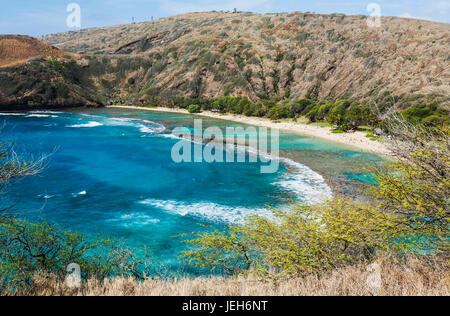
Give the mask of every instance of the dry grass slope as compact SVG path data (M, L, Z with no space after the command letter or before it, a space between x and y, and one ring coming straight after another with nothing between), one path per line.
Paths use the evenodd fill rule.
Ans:
M68 51L110 55L152 57L154 64L151 69L140 69L130 75L136 79L136 91L153 85L162 91L175 91L180 92L197 78L201 78L202 94L207 97L222 97L225 93L233 96L244 95L254 101L259 99L261 95L282 96L289 94L292 99L307 97L331 99L347 94L362 98L367 97L375 89L403 94L434 94L450 96L450 25L420 20L388 17L382 19L382 28L368 28L365 16L324 15L301 13L279 14L228 13L210 12L206 13L195 13L160 19L158 21L91 29L45 36L40 39L46 43Z
M404 266L393 264L387 259L381 259L376 263L379 268L349 267L337 270L321 277L311 276L296 278L278 282L260 281L253 278L242 277L229 279L215 278L182 279L169 281L159 280L148 280L144 282L137 282L133 279L119 278L109 281L90 280L84 283L81 289L74 290L67 288L64 282L59 282L47 277L37 277L35 286L27 292L18 294L47 296L178 296L336 296L450 296L450 274L448 269L432 267L415 260L411 260ZM381 275L381 283L377 283L377 275Z
M0 35L0 67L8 67L27 62L30 58L39 57L47 57L58 58L64 55L74 55L72 54L66 53L57 49L44 44L36 39L27 36L11 35Z

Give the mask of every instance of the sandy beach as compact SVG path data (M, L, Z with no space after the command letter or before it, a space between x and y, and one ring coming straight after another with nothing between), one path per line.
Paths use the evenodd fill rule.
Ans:
M385 145L378 141L373 141L366 137L366 133L360 132L336 134L332 133L329 127L323 127L293 122L275 122L266 118L248 117L243 115L227 114L214 113L212 112L206 111L195 115L212 118L226 120L245 124L270 128L276 128L280 130L298 134L322 138L326 140L343 144L357 148L361 150L378 154L389 156L389 151ZM187 110L158 107L153 108L133 106L107 106L110 108L122 108L160 112L164 112L190 114Z

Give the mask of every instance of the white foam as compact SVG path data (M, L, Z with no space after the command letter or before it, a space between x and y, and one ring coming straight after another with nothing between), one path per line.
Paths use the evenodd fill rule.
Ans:
M263 153L249 147L242 148L241 146L240 150L246 150L249 154L262 156L264 159L277 160L292 169L295 169L295 172L288 172L283 175L281 179L273 184L281 187L296 194L299 199L306 203L316 203L324 201L331 198L333 194L332 191L322 176L307 166L290 159L281 157L277 157L267 153Z
M146 133L154 133L154 130L144 125L141 125L139 130L141 131L139 132Z
M165 126L152 121L132 118L113 118L93 115L87 114L80 114L80 115L91 118L97 121L92 121L86 124L81 124L69 126L66 127L83 128L101 126L109 126L132 127L137 128L141 133L148 134L155 134L164 132L166 130Z
M43 114L30 114L25 117L33 118L31 117L40 118L45 118L52 117L50 118L55 118L59 117L57 115Z
M38 197L46 199L50 199L56 196L54 195L47 195L41 194L39 195L38 196Z
M63 114L64 112L53 111L47 110L39 110L35 111L31 111L27 113L34 114Z
M92 121L91 122L84 124L70 125L65 127L74 128L88 128L102 126L103 124L98 122Z
M23 113L0 113L0 116L22 116L26 114Z
M161 134L157 136L164 138L168 138L178 140L184 140L189 141L193 143L194 143L193 141L186 138L180 137L175 135L171 133L169 134Z
M128 118L106 118L103 123L108 126L117 126L134 127L138 128L140 132L147 134L154 133L160 133L164 132L166 128L162 125L151 121L138 119Z
M204 145L203 141L198 141L193 138L185 137L178 135L170 133L171 134L159 134L158 136L160 137L173 139L178 140L184 140L190 142L194 144L197 144Z
M78 193L73 193L72 196L75 197L86 195L87 195L87 191L82 191Z
M218 222L236 224L242 224L248 216L256 214L270 218L272 214L271 210L267 208L250 208L226 206L211 202L203 202L191 203L169 200L168 201L153 199L148 199L140 202L142 204L157 208L170 213L185 216L190 216L199 217L214 222Z
M41 118L41 117L45 118L46 117L50 117L50 115L44 114L31 114L26 116L27 117L37 117Z
M280 158L280 162L296 170L293 172L289 172L283 175L280 181L273 183L295 193L301 200L307 203L315 203L322 202L333 197L333 192L327 184L322 176L308 167L304 165L287 158Z
M79 115L87 117L96 118L100 118L103 116L89 114L81 113Z
M112 118L87 114L81 114L82 116L89 117L97 121L90 121L89 123L73 125L66 127L79 128L85 128L101 126L109 126L132 127L137 128L141 133L148 134L155 134L164 132L167 129L162 125L151 121L139 119L129 118Z
M125 227L138 226L142 226L153 225L159 223L160 221L159 219L155 219L143 213L128 213L130 214L125 214L113 219L107 220L110 222L114 222L119 223L123 226Z
M156 123L152 121L144 120L141 121L148 125L140 125L140 131L144 133L163 133L166 129L166 127L161 124Z
M107 118L104 120L104 124L108 126L128 126L132 127L136 125L135 124L132 119L120 118Z

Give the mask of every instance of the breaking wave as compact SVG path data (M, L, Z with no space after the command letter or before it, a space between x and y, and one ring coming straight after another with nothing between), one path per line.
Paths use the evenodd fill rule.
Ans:
M144 226L157 224L161 221L158 219L153 218L146 214L141 212L136 212L138 213L134 213L124 214L112 219L108 220L108 221L113 223L117 223L121 226L128 228L138 226Z
M162 133L167 129L162 125L151 121L145 120L136 119L128 118L107 118L99 116L90 115L84 114L83 116L92 118L97 120L95 121L90 121L89 123L73 125L67 127L82 128L102 126L123 127L133 127L138 129L141 133L148 134Z
M149 206L174 214L184 216L192 216L201 218L209 221L222 223L241 224L243 223L246 217L256 214L269 217L272 216L271 210L267 208L250 208L226 206L211 202L199 202L191 203L169 200L147 199L140 202L142 204Z
M73 128L88 128L102 126L103 124L98 122L92 121L91 122L83 124L69 125L66 127Z
M43 114L30 114L25 117L28 117L32 118L30 117L41 118L46 118L50 117L54 118L58 117L57 115Z

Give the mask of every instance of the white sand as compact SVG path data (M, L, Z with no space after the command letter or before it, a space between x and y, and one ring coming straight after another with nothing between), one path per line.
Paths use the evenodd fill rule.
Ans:
M293 122L275 122L269 119L265 118L249 117L241 115L215 113L207 111L195 115L218 119L226 120L236 122L257 126L261 126L269 128L275 128L293 133L321 138L326 140L343 144L357 148L361 150L384 155L389 155L389 151L385 145L378 141L372 141L362 132L335 134L331 132L329 127L323 127ZM107 106L111 108L119 108L134 109L161 112L165 112L189 114L188 110L180 109L163 108L161 107L154 108L131 106Z

